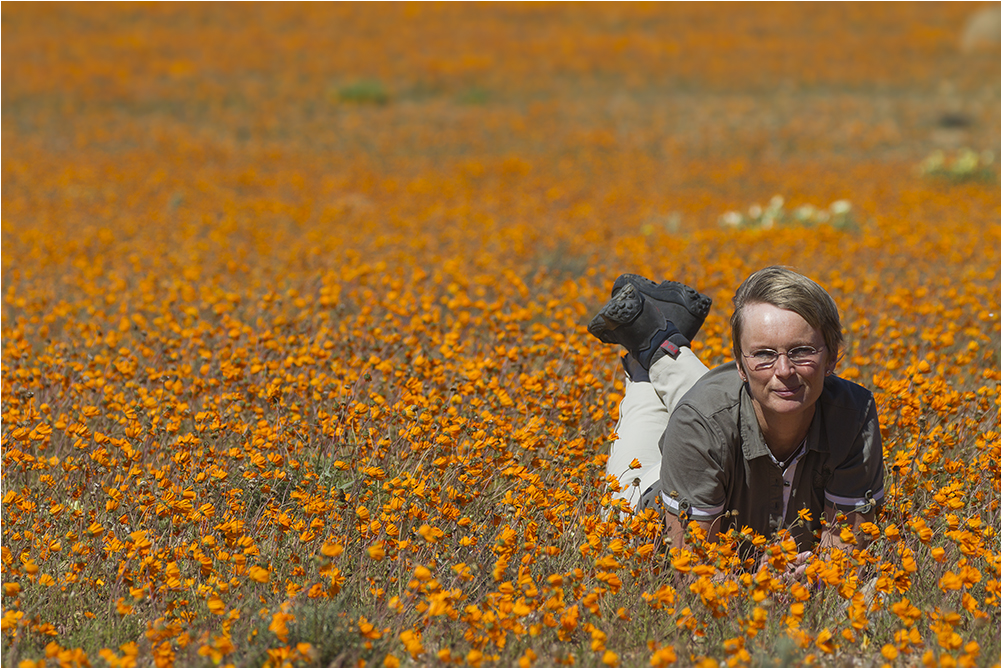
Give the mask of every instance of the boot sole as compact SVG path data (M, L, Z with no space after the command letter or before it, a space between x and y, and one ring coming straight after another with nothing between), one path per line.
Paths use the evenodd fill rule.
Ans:
M587 326L590 333L604 343L618 343L611 333L619 327L633 322L640 314L643 308L643 303L641 295L631 283L621 288L599 312Z
M679 330L690 342L694 339L709 312L712 303L711 299L683 283L667 280L659 284L639 275L625 274L618 277L613 286L612 295L616 295L618 291L622 291L626 286L631 285L647 298L652 300L658 308ZM679 312L680 307L685 312Z

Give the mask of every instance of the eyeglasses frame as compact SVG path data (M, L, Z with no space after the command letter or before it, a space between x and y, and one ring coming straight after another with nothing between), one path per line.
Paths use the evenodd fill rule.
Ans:
M743 357L754 360L754 353L765 351L771 351L776 354L776 358L772 362L762 365L752 366L753 371L762 371L772 369L778 361L780 356L785 356L792 366L805 366L815 364L820 361L810 360L797 362L789 357L789 351L780 351L764 348L756 350L752 355L742 353ZM825 345L817 348L809 345L795 346L792 350L803 348L808 348L813 350L812 357L815 355L824 351Z

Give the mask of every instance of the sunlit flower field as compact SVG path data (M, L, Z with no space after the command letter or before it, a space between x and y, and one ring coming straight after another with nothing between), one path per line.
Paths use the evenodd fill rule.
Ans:
M4 4L2 20L2 644L3 666L749 666L997 666L1000 661L1000 236L998 48L961 52L958 37L975 4L309 4ZM687 282L714 298L714 307L693 348L710 366L729 360L729 299L747 273L771 263L792 266L826 286L841 308L848 343L837 372L876 393L884 442L886 505L848 549L813 557L802 584L779 580L796 546L780 537L727 536L663 549L656 516L627 514L613 502L605 468L624 384L617 350L590 337L585 327L622 271ZM768 557L762 570L740 559L737 541L752 540Z

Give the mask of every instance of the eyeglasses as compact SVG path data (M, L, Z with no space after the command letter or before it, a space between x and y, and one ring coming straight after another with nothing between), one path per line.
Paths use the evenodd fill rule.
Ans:
M751 360L753 370L760 371L772 368L776 363L781 355L785 355L792 365L804 366L818 363L820 354L824 347L816 348L809 346L798 346L784 353L769 349L761 349L754 351L750 354L743 354L743 356Z

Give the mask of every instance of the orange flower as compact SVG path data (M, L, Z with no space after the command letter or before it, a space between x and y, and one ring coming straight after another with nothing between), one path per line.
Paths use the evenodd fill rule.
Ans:
M815 641L816 647L822 651L829 654L834 652L835 648L834 644L832 642L832 635L829 629L826 626L818 635Z
M317 663L326 640L291 615L337 606L360 635L338 662L400 664L399 652L446 665L617 664L628 661L748 664L749 640L766 649L789 636L793 664L870 662L877 646L887 663L985 663L973 635L999 604L997 540L999 272L997 168L992 94L931 134L920 102L929 81L949 81L956 99L980 99L997 66L993 51L930 26L963 26L975 8L963 3L868 4L865 21L845 21L841 5L733 6L723 13L697 3L550 5L270 4L219 12L212 4L117 6L14 4L6 8L4 92L2 365L3 613L4 659L20 664L146 666L224 664L248 656L273 666ZM662 551L664 522L655 508L636 513L641 457L622 448L633 434L625 394L652 390L624 380L616 351L592 338L586 327L619 271L689 282L716 302L691 348L710 368L731 359L727 305L743 276L770 264L798 265L825 286L847 318L837 374L872 391L885 455L882 509L854 537L873 540L809 560L801 584L779 579L798 551L790 538L756 535L728 510L720 535ZM148 620L145 642L108 636L108 649L63 648L58 611L97 621L104 610L71 609L80 592L109 595L112 614ZM675 647L616 641L603 622L632 616L638 584L644 600L677 627ZM815 587L846 599L845 624L821 631ZM882 602L903 628L873 644L872 606ZM939 135L959 132L975 149L936 151ZM796 104L772 104L777 76L785 80ZM766 554L767 570L743 562L748 544ZM897 95L890 116L879 88L893 78ZM814 526L820 510L799 509L795 522Z

